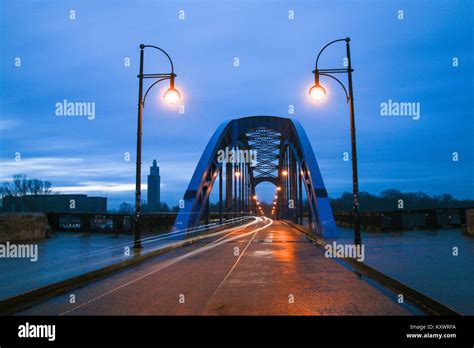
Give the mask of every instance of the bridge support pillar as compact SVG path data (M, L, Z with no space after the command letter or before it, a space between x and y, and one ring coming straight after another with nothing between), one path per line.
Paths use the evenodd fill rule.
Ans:
M205 213L204 211L205 217L205 223L206 225L209 224L209 198L207 194L208 188L209 187L205 187L205 189L203 191L204 198L205 200L204 205L205 203Z
M291 221L295 223L297 223L297 194L298 187L297 189L296 168L296 164L294 155L292 151L290 151L290 169L289 173L290 177L291 197L292 202L291 217Z
M298 180L298 210L299 224L302 225L303 225L303 210L304 212L303 205L303 194L301 169L301 165L298 169L298 174L297 172Z
M223 198L222 192L223 188L223 181L222 183L223 177L223 171L224 167L225 166L221 165L219 171L219 223L222 224L223 222L223 202L222 198Z
M238 186L237 178L235 174L237 170L237 166L235 163L233 166L232 176L233 180L233 189L234 187L232 199L233 203L232 212L233 212L232 217L234 218L236 217L237 207L237 184ZM236 150L235 147L234 150Z
M225 179L226 189L226 198L225 196L226 202L226 219L228 219L230 212L231 214L233 201L232 200L232 179L233 181L232 174L232 164L228 162L226 164L226 176L225 174L226 180Z
M312 229L312 215L311 208L309 202L309 198L308 200L307 208L308 212L308 226L311 231Z

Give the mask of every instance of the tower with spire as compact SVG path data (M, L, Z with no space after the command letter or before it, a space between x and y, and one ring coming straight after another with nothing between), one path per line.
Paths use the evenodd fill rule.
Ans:
M157 161L153 159L153 164L150 168L150 173L148 176L147 200L148 210L151 212L156 212L160 210L160 181L159 168L157 165Z

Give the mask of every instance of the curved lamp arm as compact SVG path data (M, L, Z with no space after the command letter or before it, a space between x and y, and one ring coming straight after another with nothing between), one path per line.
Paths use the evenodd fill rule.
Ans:
M335 80L340 84L344 91L346 96L346 102L347 104L350 100L350 98L346 88L342 82L334 76L333 76L329 74L323 73L319 73L319 75L324 76L330 77L331 78Z
M171 66L171 74L174 74L174 66L171 58L168 53L164 50L156 46L150 45L146 45L142 44L141 43L140 48L143 49L147 47L153 48L158 50L165 54L169 61Z
M156 81L151 85L150 86L145 93L143 98L142 102L143 108L145 105L146 98L149 92L152 88L153 87L160 82L169 79L171 79L171 77L165 77Z
M157 74L151 74L145 75L145 74L139 77L154 78L160 78L157 80L152 84L148 88L145 93L142 101L142 105L144 108L145 104L146 98L150 90L157 84L162 81L170 79L170 87L174 89L174 79L177 75L174 72L174 65L172 60L170 56L166 51L159 47L152 45L150 45L140 44L140 49L144 50L145 48L150 47L148 48L153 48L163 53L168 59L170 63L171 68L171 72L169 73Z
M320 56L325 49L329 46L337 42L345 41L348 42L350 41L350 38L346 37L348 38L340 39L339 39L332 41L324 46L320 51L317 56L315 64L315 70L318 70L318 63Z
M321 69L323 70L318 69L318 65L319 59L322 53L326 48L335 43L344 41L349 44L351 38L345 37L347 38L334 40L325 45L319 52L316 59L315 65L315 69L313 72L315 76L316 85L319 81L319 76L326 76L331 78L338 82L343 89L345 93L346 97L346 102L349 103L350 99L349 93L344 85L341 81L330 73L348 73L350 69Z

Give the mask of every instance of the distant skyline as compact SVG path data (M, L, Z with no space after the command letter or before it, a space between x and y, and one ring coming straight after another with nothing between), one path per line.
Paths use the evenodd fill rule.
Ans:
M253 115L271 115L293 118L301 122L312 144L328 193L332 198L351 190L351 166L343 154L350 151L348 109L341 88L330 80L322 79L328 91L328 98L321 104L312 103L308 97L317 52L330 40L350 36L354 71L354 89L360 184L360 190L375 193L392 188L407 192L424 192L431 195L449 193L460 199L474 199L474 175L473 66L472 1L434 1L419 3L408 1L291 1L132 1L21 1L0 2L1 101L0 126L0 182L10 180L12 175L19 173L52 182L54 191L107 196L111 210L124 201L133 202L135 183L136 110L139 43L152 44L164 48L173 58L177 75L176 84L183 96L178 106L165 105L162 96L166 83L151 91L143 116L143 189L151 162L156 159L160 167L162 200L172 207L182 198L197 163L211 135L224 120ZM58 112L57 104L66 101L88 103L90 114L82 116L65 116ZM320 67L342 67L345 51L342 45L331 47L320 60ZM146 72L169 72L168 62L156 52L146 52ZM408 117L390 115L394 103L405 102L414 107ZM273 188L268 185L260 191L266 201L273 195Z

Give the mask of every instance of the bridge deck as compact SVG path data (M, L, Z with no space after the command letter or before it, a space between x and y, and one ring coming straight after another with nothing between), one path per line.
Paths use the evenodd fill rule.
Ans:
M146 314L169 315L178 314L265 315L404 315L410 312L334 260L325 258L322 250L311 244L305 236L282 222L277 221L265 228L263 222L182 248L158 257L130 270L124 271L105 279L75 290L76 304L69 304L69 294L58 296L25 311L21 314L64 314L68 315L103 314ZM256 227L263 228L256 231Z

